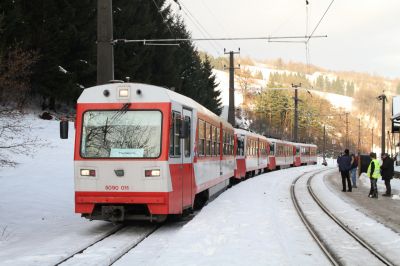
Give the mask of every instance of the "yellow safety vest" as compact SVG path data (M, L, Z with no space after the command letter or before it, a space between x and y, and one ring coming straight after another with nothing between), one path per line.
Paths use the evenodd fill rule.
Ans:
M367 174L369 178L370 176L371 170L371 166L373 162L375 166L374 171L372 174L372 178L377 179L381 177L380 170L380 165L378 160L377 159L373 159L375 160L372 160L368 167Z

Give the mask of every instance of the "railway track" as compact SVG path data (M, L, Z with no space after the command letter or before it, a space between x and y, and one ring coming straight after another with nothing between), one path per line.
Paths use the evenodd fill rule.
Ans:
M353 231L328 209L318 198L312 189L311 184L312 179L317 175L327 170L310 173L306 173L300 176L293 181L291 187L291 197L296 210L309 232L326 256L333 265L342 265L346 259L346 253L342 253L339 248L334 246L333 243L329 244L329 237L323 235L320 231L315 228L319 227L313 224L310 218L306 215L306 211L301 206L300 201L296 194L296 185L298 181L308 176L306 188L313 201L326 216L331 221L335 222L335 224L353 240L366 250L381 264L388 265L395 265L360 236ZM338 231L334 231L333 234L338 234Z
M130 225L128 226L124 225L118 226L113 230L104 235L100 238L83 248L66 257L53 265L57 266L61 266L82 264L83 261L85 265L111 265L134 248L145 239L157 230L162 225L146 224L141 225Z

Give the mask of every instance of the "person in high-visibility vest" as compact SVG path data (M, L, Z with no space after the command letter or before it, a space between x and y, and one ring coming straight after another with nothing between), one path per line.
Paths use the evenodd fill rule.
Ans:
M370 179L371 185L371 187L369 197L372 198L378 198L377 185L377 180L381 177L380 168L380 164L376 157L376 153L372 152L370 154L371 161L368 167L367 174Z

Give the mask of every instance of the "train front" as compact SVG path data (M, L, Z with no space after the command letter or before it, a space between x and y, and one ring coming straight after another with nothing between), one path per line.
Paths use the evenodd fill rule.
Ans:
M168 162L168 148L169 116L171 105L163 88L143 84L123 83L114 83L85 89L78 100L77 107L74 164L75 198L75 213L81 213L83 217L94 220L122 221L143 219L157 221L161 221L165 219L169 211L168 193L172 190L169 173Z

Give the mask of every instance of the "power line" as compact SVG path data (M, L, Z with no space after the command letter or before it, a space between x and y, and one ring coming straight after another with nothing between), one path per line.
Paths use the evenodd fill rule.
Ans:
M281 39L285 40L296 39L321 38L325 38L328 36L326 35L318 35L314 36L270 36L266 37L261 36L257 37L237 37L215 38L177 38L155 39L131 39L133 40L125 39L116 39L111 41L112 44L123 43L127 43L144 42L142 43L151 42L165 42L182 41L209 41L213 40L226 41L238 40L242 41L249 40L277 40Z
M154 4L157 9L158 12L162 18L166 25L168 29L172 36L174 36L174 35L169 26L166 19L165 18L162 13L162 11L155 1L156 0L152 0Z
M201 24L196 18L184 4L182 1L175 0L177 1L174 2L177 2L181 7L182 5L182 10L188 18L190 20L191 20L194 25L200 32L203 37L209 36L207 37L212 37L208 32ZM218 55L222 55L221 54L220 50L224 49L223 48L222 46L215 42L220 48L219 50L212 41L210 43L213 47Z
M227 32L227 31L223 25L218 19L212 11L205 2L206 1L202 0L201 1L203 5L204 6L205 6L208 11L209 15L210 13L211 15L223 31L223 32ZM234 40L233 42L238 48L239 46Z
M307 40L307 43L313 35L316 30L320 24L330 8L334 1L335 0L332 0L330 4L329 5L321 18L314 29L311 34Z

